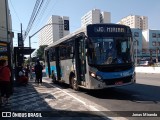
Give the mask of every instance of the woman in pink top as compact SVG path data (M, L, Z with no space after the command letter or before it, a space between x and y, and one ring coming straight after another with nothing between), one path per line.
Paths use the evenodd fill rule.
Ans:
M11 88L10 77L11 75L10 70L6 65L6 60L0 60L0 85L1 99L2 104L6 102L7 103L8 103L8 99L10 96L10 86Z

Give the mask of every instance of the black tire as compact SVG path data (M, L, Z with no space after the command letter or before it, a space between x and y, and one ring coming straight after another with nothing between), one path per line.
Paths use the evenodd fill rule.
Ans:
M78 89L79 91L78 83L74 75L73 77L72 75L71 80L71 85L73 89L77 91Z

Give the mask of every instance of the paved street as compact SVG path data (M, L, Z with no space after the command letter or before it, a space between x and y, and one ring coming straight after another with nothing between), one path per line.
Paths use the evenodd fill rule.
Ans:
M159 116L160 115L160 111L159 113L160 107L160 94L159 96L160 90L160 78L160 74L137 74L137 80L136 84L125 86L110 89L98 90L89 91L87 90L81 90L81 91L76 93L77 97L82 98L83 98L84 102L85 100L89 100L93 102L93 103L97 105L96 108L99 108L99 110L106 111L124 111L124 113L128 114L128 113L130 110L132 114L135 111L158 111ZM131 120L137 120L137 119L137 117L134 117L128 118L127 115L120 114L121 115L124 117L124 116ZM152 120L159 119L160 118L156 117L152 118L150 116L149 120L154 119ZM142 120L146 119L148 118L141 117L143 118L138 118ZM73 92L72 91L71 88L69 91Z
M86 106L79 101L77 100L73 97L63 92L59 89L55 87L54 87L50 84L45 82L44 81L42 85L39 85L35 83L32 81L31 80L28 86L15 87L13 96L10 99L10 105L4 106L3 105L0 109L2 111L11 111L16 112L14 111L21 112L39 112L42 114L42 118L40 119L52 119L53 116L55 120L55 118L58 119L74 119L72 120L76 119L74 118L82 120L85 119L87 120L92 118L94 120L108 119L99 114L96 114L93 109L88 106ZM20 119L19 117L17 118L16 116L16 119ZM45 117L50 117L48 118Z
M43 84L41 85L36 84L33 80L29 82L28 86L15 87L13 96L10 99L10 105L4 106L6 107L1 107L0 111L25 112L36 112L36 113L40 112L42 115L42 119L53 119L53 117L57 119L71 119L84 119L88 120L89 119L99 120L104 119L119 119L123 120L127 119L136 120L136 117L130 118L126 116L132 113L122 112L120 116L124 114L123 118L115 115L107 115L114 111L157 111L160 109L159 105L160 101L159 92L160 91L159 86L159 77L160 75L156 74L137 74L137 83L133 85L126 86L113 89L108 89L96 91L90 91L82 89L79 91L75 91L67 86L58 84L52 84L51 79L45 78L43 80ZM145 118L143 117L140 119L142 120ZM16 119L20 119L18 116ZM157 117L152 119L158 119ZM35 119L40 119L38 118L32 118Z

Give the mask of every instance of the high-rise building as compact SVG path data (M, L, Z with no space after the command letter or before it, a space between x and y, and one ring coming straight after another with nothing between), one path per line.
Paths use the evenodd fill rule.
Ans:
M143 53L146 54L152 54L152 58L154 56L156 56L157 52L159 57L160 55L159 56L160 50L160 30L152 30L148 29L143 31L142 30L143 38Z
M12 27L11 16L8 4L8 0L6 0L6 3L5 0L0 0L0 41L3 41L10 42L11 39L9 39L10 37L10 33L12 33ZM8 32L7 29L7 23L8 25ZM8 36L8 41L7 38L7 34ZM6 20L7 17L8 20Z
M69 28L69 17L63 16L52 15L49 19L46 25L46 27L45 27L40 31L39 38L39 46L44 45L48 45L54 42L67 35L70 33Z
M93 9L95 10L92 10L85 14L81 19L81 27L82 27L88 24L104 23L110 23L111 21L111 16L110 12L102 12L98 9Z
M138 28L143 30L148 29L148 17L144 16L134 15L130 15L122 19L117 23L120 24L121 24L129 26L132 28Z
M133 38L134 42L135 40L134 45L134 50L135 54L133 55L142 56L142 44L143 46L142 38L143 38L142 34L142 30L137 28L133 28L131 29Z

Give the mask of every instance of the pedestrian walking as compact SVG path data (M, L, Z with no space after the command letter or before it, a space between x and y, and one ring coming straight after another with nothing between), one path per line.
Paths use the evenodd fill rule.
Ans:
M41 83L42 85L42 73L43 67L38 60L37 63L35 66L35 70L36 80L38 84Z
M7 61L3 59L1 59L0 62L0 91L1 99L1 103L4 104L8 103L8 100L11 94L11 83L10 79L11 73L9 67L7 65Z

